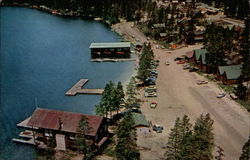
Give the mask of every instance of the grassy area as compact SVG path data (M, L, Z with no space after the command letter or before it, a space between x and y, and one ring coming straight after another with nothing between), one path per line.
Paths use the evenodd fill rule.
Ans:
M250 111L250 101L244 102L246 101L240 100L236 100L238 103L245 107L248 111L249 113Z
M234 92L234 87L229 85L224 85L223 83L219 82L216 83L218 84L220 88L222 88L225 92L230 93Z

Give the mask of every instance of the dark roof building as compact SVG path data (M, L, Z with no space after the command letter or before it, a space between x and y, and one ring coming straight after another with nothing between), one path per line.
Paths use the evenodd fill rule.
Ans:
M101 117L93 115L86 115L79 113L68 112L39 108L37 108L32 115L27 125L31 127L41 128L45 129L58 130L60 129L61 131L73 133L77 133L77 131L78 125L83 115L87 118L89 126L91 129L91 131L87 133L87 135L94 136L96 135L99 128L103 120L103 117ZM60 127L59 122L59 120L62 125L61 128Z
M132 112L132 116L134 120L135 124L134 127L149 127L150 126L146 119L145 120L145 116L139 113Z
M79 113L68 112L64 111L54 110L40 108L36 108L31 117L30 117L18 124L18 126L28 129L25 132L25 137L30 139L26 141L18 139L14 141L25 143L41 146L47 146L51 138L55 140L56 145L55 148L56 150L77 149L77 144L75 144L75 138L78 133L78 126L84 116L87 119L88 129L85 133L85 137L89 144L91 144L91 149L98 151L103 149L102 145L106 142L107 138L107 133L106 120L102 117L94 115L87 115ZM21 137L24 133L22 131L20 135ZM29 133L29 135L26 134Z
M94 58L128 58L130 57L131 47L131 43L129 42L112 42L108 43L91 43L91 45L89 47L91 51L91 57Z

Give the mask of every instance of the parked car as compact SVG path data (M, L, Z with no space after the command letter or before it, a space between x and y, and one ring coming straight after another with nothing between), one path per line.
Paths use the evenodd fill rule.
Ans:
M190 69L189 67L189 72L195 72L199 70L199 68L195 67L191 67Z
M185 64L183 67L184 70L189 69L190 69L190 65L189 64Z
M184 60L184 57L177 57L173 60L175 61Z
M163 128L164 127L159 125L155 124L157 125L153 125L153 130L157 132L158 133L162 133Z
M186 62L184 60L180 60L176 63L179 64L184 64Z
M219 93L217 96L217 98L221 98L225 97L226 93Z
M198 85L207 84L208 84L208 81L202 80L198 80L197 83Z
M168 61L165 62L166 65L170 65L170 62Z
M238 96L233 93L230 93L230 97L234 100L237 100L238 98Z
M150 104L150 108L156 108L157 106L157 102L151 102Z
M156 92L157 90L158 89L154 86L151 86L147 87L143 90L146 92Z
M150 92L152 93L146 92L144 94L145 97L157 97L157 96L156 92Z

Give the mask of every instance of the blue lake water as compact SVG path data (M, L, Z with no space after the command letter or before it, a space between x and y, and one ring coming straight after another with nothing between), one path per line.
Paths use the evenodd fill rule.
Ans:
M36 107L35 100L36 98L38 107L85 113L86 114L94 114L94 106L99 103L101 97L94 95L79 95L72 97L64 96L65 92L81 78L86 78L90 80L85 86L89 88L103 88L111 79L114 83L120 81L125 82L130 78L134 70L135 62L103 63L98 63L90 62L90 55L89 46L91 42L107 42L122 41L121 37L101 23L74 18L64 18L55 16L35 10L26 8L10 7L0 7L0 78L1 82L0 91L0 159L9 160L28 160L35 159L36 155L34 149L30 146L12 143L10 138L17 138L20 131L16 124L31 115Z

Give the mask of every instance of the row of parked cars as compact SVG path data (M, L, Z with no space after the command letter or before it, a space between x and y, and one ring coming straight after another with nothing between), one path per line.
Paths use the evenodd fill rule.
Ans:
M144 91L144 96L147 97L157 97L157 90L156 86L149 86L145 88Z
M156 80L158 75L158 73L156 69L157 68L159 64L159 60L153 60L152 62L151 60L150 67L150 72L149 70L150 74L149 76L144 82L144 84L147 85L154 85L156 84Z

